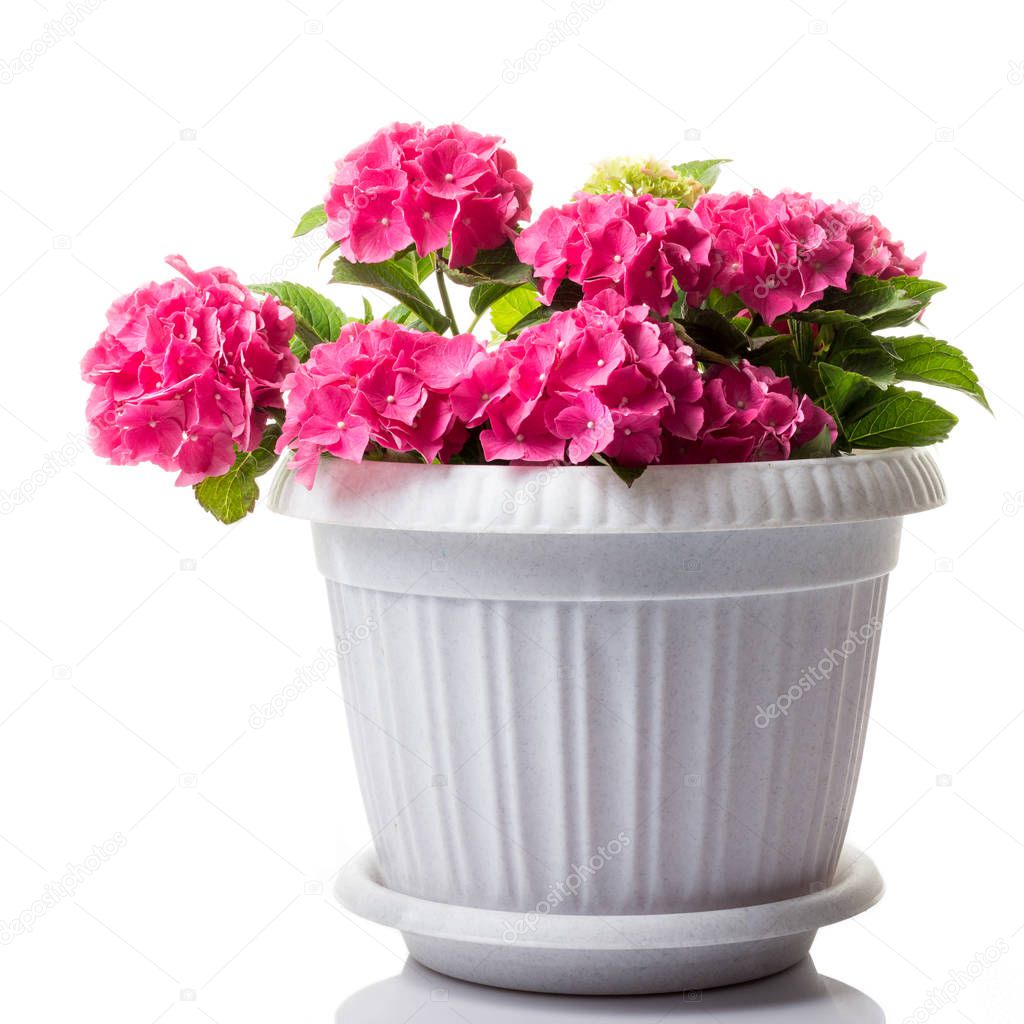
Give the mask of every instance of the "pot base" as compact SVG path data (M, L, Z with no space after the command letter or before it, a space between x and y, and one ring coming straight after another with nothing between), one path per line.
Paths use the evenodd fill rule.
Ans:
M795 964L807 954L818 928L857 915L876 903L883 893L883 881L869 856L847 846L832 885L803 896L776 902L728 909L664 915L542 915L466 907L419 899L390 889L383 884L372 848L350 862L339 875L335 894L344 907L372 921L400 929L411 956L425 966L455 978L502 988L575 995L634 995L686 991L717 987L763 978Z

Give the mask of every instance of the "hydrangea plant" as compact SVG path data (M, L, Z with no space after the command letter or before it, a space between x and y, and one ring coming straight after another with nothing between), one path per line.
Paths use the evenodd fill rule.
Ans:
M194 271L178 256L167 260L183 277L142 287L112 305L103 334L83 360L95 450L118 464L152 462L193 487L201 504L224 522L235 522L255 506L259 477L287 453L301 483L312 487L322 458L461 463L604 465L630 483L649 465L753 461L838 456L858 449L930 444L945 438L957 418L906 382L952 387L988 406L976 374L961 351L919 329L923 312L943 285L921 277L924 255L911 258L878 219L845 202L828 203L805 193L714 193L721 159L666 166L656 161L606 161L569 203L545 210L530 224L532 186L500 139L453 124L434 128L396 122L338 161L327 197L302 216L296 236L326 225L334 282L377 290L391 299L381 317L363 300L362 316L348 316L329 298L300 283L282 282L244 287L229 269ZM459 331L448 285L466 285L473 322ZM487 315L491 336L474 334Z

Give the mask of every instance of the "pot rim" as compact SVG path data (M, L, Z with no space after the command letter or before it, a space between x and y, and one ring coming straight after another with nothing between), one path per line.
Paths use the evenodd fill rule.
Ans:
M924 449L903 447L816 459L743 463L650 466L630 489L606 466L433 465L374 461L354 462L328 457L322 459L311 491L296 482L288 459L282 461L272 482L268 504L277 513L322 524L413 532L512 534L592 534L713 532L823 525L894 518L938 507L946 501L945 487L934 458Z

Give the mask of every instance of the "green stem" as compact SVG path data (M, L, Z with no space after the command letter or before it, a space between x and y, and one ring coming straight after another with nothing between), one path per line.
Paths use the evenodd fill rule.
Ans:
M467 329L467 333L472 333L482 317L485 311L481 311L480 313L476 315L470 323Z
M435 272L443 308L446 316L448 318L453 336L460 333L457 326L447 288L443 271L435 256Z
M703 346L690 336L684 325L677 321L671 320L672 325L677 335L682 342L691 348L693 354L698 360L709 363L717 363L723 365L731 365L732 361L727 357Z

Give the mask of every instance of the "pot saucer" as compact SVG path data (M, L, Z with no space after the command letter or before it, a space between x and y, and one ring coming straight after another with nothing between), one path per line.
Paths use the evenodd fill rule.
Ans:
M580 995L648 994L696 990L744 982L774 974L800 961L808 952L818 928L852 917L875 905L885 888L876 866L867 855L847 845L832 884L803 896L764 904L718 910L658 915L563 915L481 909L420 899L388 888L383 884L374 849L365 850L342 870L335 889L338 900L347 909L371 921L399 929L412 956L426 967L459 979L509 989Z

